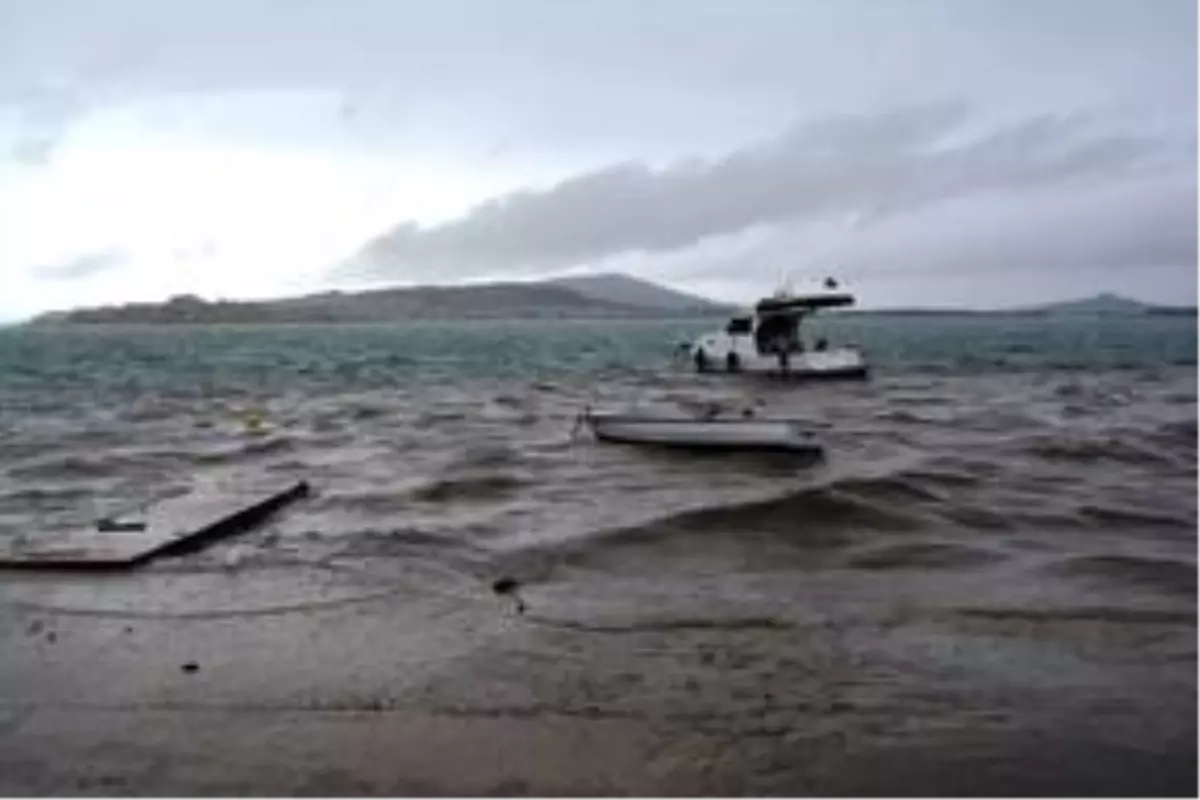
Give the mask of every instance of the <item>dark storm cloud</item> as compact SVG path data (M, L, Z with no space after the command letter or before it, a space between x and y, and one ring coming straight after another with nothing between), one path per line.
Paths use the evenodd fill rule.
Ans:
M967 209L957 209L923 220L905 220L886 235L848 255L848 264L861 275L885 275L892 271L903 275L1030 271L1084 274L1100 271L1197 264L1197 198L1194 182L1168 175L1160 180L1130 181L1084 192L1024 203L1012 198Z
M658 171L633 161L578 175L545 190L520 191L482 203L457 220L427 228L406 222L370 243L348 269L379 276L422 277L459 277L493 269L552 270L635 251L659 253L686 249L711 238L821 215L854 214L866 221L912 211L947 200L1002 191L1021 192L1114 179L1173 155L1158 141L1093 130L1084 118L1038 116L970 135L966 108L956 104L933 104L801 124L778 136L709 161L690 160Z
M1040 270L1079 274L1097 270L1197 264L1197 199L1194 183L1185 176L1166 174L1079 191L1067 187L1038 196L1000 195L970 204L943 204L885 220L862 235L857 231L823 231L832 246L815 246L822 234L805 227L775 229L739 246L702 248L657 260L657 274L668 279L713 279L732 275L762 282L776 280L779 270L823 268L856 280L890 277L941 276L1017 270Z

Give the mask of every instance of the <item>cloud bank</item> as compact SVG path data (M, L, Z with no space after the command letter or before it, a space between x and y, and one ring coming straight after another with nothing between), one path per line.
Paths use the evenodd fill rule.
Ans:
M907 106L882 113L822 119L795 126L781 135L706 161L694 160L657 170L638 163L623 163L572 177L552 187L515 192L483 202L458 219L428 228L405 222L369 243L357 257L339 268L339 274L412 280L455 279L508 270L549 273L630 253L668 254L766 226L789 226L833 216L854 219L859 229L953 201L986 199L993 196L1029 197L1031 214L1039 209L1037 198L1047 192L1087 192L1176 168L1191 168L1194 188L1194 145L1100 130L1087 117L1040 115L986 128L961 103Z

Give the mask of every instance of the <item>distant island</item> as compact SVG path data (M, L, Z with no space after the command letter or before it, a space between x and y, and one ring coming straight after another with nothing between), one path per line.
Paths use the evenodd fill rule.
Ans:
M1031 317L1112 317L1151 316L1197 316L1197 306L1169 306L1149 304L1110 293L1101 293L1091 297L1068 301L1022 307L988 310L925 308L900 308L869 310L849 310L843 313L870 315L913 316L958 316L999 315Z
M35 325L168 324L283 324L373 322L407 320L526 318L608 319L712 316L730 312L732 308L621 274L605 274L528 283L513 282L460 286L427 286L352 292L333 292L267 301L209 301L193 295L180 295L161 303L136 303L44 313L30 321Z
M332 292L266 301L210 301L191 295L176 296L163 303L134 303L45 313L31 320L32 325L186 324L292 324L384 322L404 320L471 319L636 319L718 317L735 312L737 306L717 303L622 274L613 273L526 283L512 282L462 286L428 286L353 292ZM1094 316L1166 315L1196 316L1196 307L1153 306L1107 293L1086 299L1027 308L992 311L941 309L899 309L851 310L836 312L855 315L924 316L999 314L1045 316L1077 315Z

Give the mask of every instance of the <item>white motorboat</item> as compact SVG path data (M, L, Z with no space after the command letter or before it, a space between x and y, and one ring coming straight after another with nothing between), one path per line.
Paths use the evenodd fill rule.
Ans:
M786 292L760 300L752 310L731 318L723 330L706 334L687 346L686 352L698 372L726 372L794 378L862 378L867 376L867 364L860 349L852 345L832 347L823 338L806 345L800 334L801 321L821 309L851 306L855 301L853 295L839 290L837 282L827 278L820 290L797 296Z
M796 421L747 417L719 417L697 418L616 413L593 413L587 410L580 419L588 425L598 440L634 444L642 444L702 450L743 451L776 451L820 456L824 449L811 432Z

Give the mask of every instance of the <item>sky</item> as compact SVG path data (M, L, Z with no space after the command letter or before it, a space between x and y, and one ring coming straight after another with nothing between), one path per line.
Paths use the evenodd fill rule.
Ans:
M832 273L855 292L864 307L923 306L1001 307L1113 292L1152 302L1195 303L1197 290L1197 4L1192 0L607 0L600 2L449 0L0 0L0 320L20 319L44 310L197 294L207 298L258 298L397 285L537 278L618 270L722 301L743 302Z

